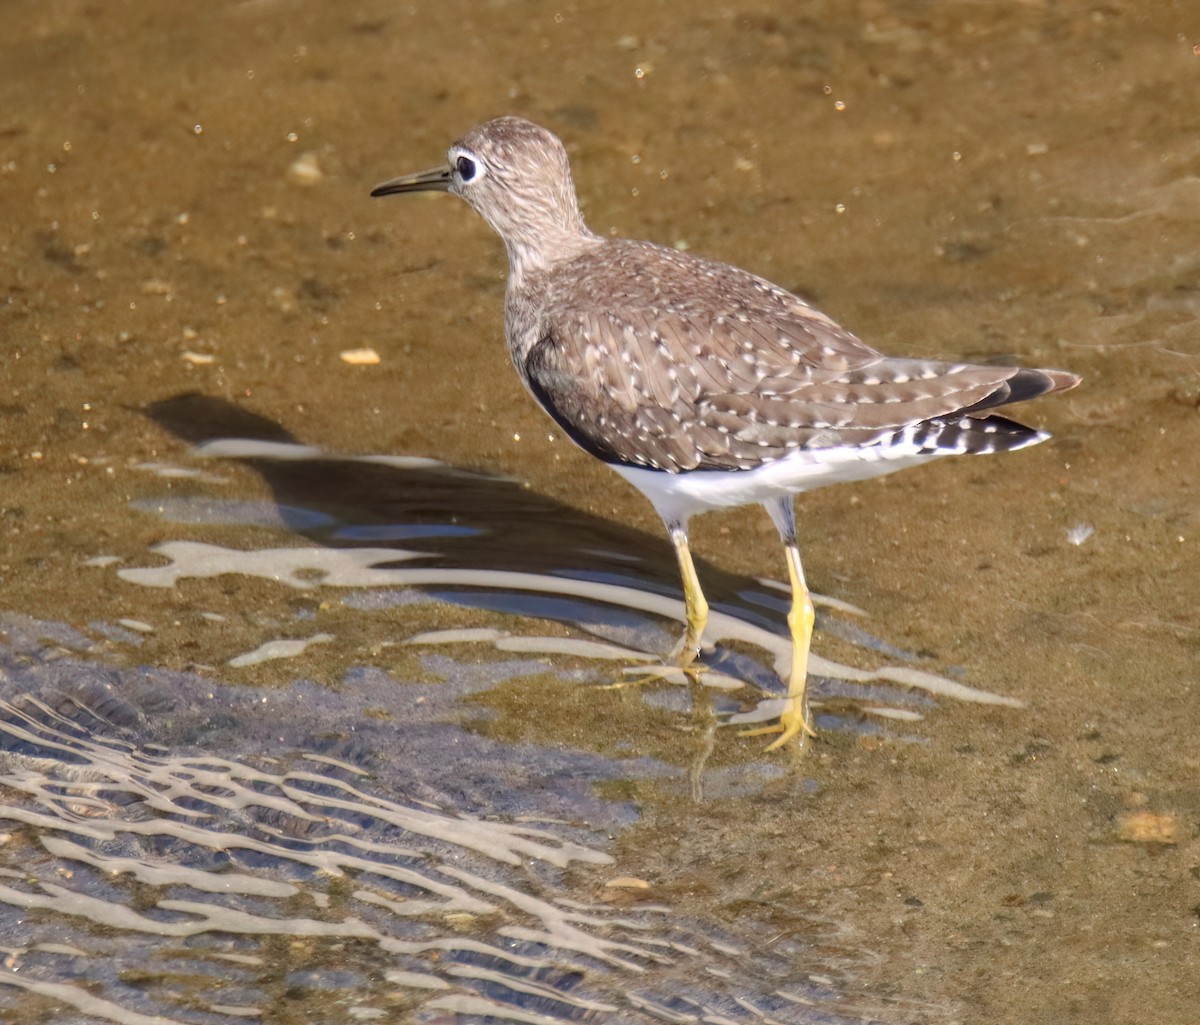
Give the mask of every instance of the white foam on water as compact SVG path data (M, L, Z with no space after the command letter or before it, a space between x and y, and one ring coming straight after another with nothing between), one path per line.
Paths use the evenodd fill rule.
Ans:
M120 569L117 574L126 581L147 586L172 587L182 579L212 577L232 573L272 580L301 589L318 585L350 587L466 587L541 593L580 598L679 621L685 617L682 600L621 585L523 572L453 568L378 568L382 564L428 557L397 549L301 547L243 551L199 542L165 542L151 550L171 560L168 566ZM968 686L934 673L898 665L864 670L810 654L809 674L860 683L887 681L962 701L1022 708L1021 701ZM791 639L720 610L711 610L705 635L707 641L745 641L769 652L778 677L787 680L792 654Z
M213 578L229 574L257 577L300 589L311 589L317 586L358 587L401 586L400 570L375 568L383 564L430 557L426 554L390 548L357 548L337 549L320 546L242 550L196 542L176 541L155 545L150 551L171 560L166 566L120 569L117 576L126 581L144 586L169 588L186 578Z
M144 1015L124 1006L106 1000L91 993L86 989L68 984L48 981L15 972L0 970L0 984L22 989L37 995L60 1003L96 1018L124 1025L185 1025L181 1020L157 1015Z
M333 635L326 633L319 633L304 639L277 639L266 642L254 650L235 657L228 661L228 665L239 668L255 665L268 661L297 657L304 654L312 645L328 643L334 639Z

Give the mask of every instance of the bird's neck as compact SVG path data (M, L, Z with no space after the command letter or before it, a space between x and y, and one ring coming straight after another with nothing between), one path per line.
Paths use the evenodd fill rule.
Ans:
M536 234L526 235L519 233L508 235L504 239L509 258L509 289L521 288L529 278L548 271L557 264L571 260L602 243L602 239L590 231L580 221L573 225L551 228L543 225Z

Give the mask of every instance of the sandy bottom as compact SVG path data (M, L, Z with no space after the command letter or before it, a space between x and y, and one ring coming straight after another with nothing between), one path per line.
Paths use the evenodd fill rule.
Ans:
M704 700L648 709L642 693L577 685L617 671L570 655L476 693L457 714L477 737L614 758L653 757L683 775L609 781L638 814L610 831L621 874L649 881L651 896L711 924L753 923L764 948L800 935L878 955L855 961L854 985L898 1002L897 1021L1192 1023L1197 1003L1200 759L1196 754L1200 514L1200 142L1195 115L1196 60L1181 9L1148 4L760 4L702 14L691 4L608 3L601 12L542 4L245 3L220 7L141 0L111 6L59 0L0 8L0 473L2 609L84 631L106 664L196 673L227 685L335 684L361 664L427 683L429 666L388 639L452 627L542 635L544 610L427 603L366 617L346 608L335 586L294 587L246 573L146 587L120 570L164 565L152 547L179 540L248 550L333 543L319 515L370 530L340 544L411 546L382 527L467 520L477 535L432 537L422 551L468 569L616 572L625 551L650 591L675 594L671 555L650 507L614 475L571 447L522 391L501 345L504 250L463 204L444 196L369 200L378 180L434 165L457 133L497 112L534 116L567 139L589 224L736 262L802 293L885 352L1062 367L1084 375L1084 386L1021 411L1054 440L1013 456L953 461L805 496L797 506L811 586L867 610L870 634L919 657L913 665L1025 703L1021 709L946 700L899 727L832 729L802 757L763 771L762 742L708 729ZM226 436L305 444L331 452L423 457L509 479L508 490L424 481L420 509L403 505L406 484L370 471L194 457L190 445ZM748 509L697 521L693 541L718 598L785 574L772 527ZM679 781L699 761L756 785L685 800ZM213 496L282 510L260 522L175 514ZM887 659L819 629L816 653L865 668ZM228 664L272 640L324 636L280 659ZM45 1013L13 1004L19 1022Z

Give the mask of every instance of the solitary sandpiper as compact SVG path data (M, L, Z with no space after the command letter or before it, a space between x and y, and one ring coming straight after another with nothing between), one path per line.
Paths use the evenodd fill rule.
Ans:
M867 479L949 454L982 454L1034 445L1049 436L985 410L1075 386L1079 379L1069 372L885 357L793 294L744 270L646 242L597 236L582 221L565 148L554 134L520 117L501 117L476 126L450 147L446 166L388 181L371 191L373 196L419 191L447 191L463 197L503 239L510 259L505 304L507 349L528 390L575 443L616 470L648 498L664 521L678 557L686 604L686 633L675 654L681 668L695 674L708 608L689 550L687 527L691 514L759 502L771 517L784 543L791 591L788 621L793 649L787 693L773 748L812 733L804 693L814 615L797 544L792 495L832 483Z

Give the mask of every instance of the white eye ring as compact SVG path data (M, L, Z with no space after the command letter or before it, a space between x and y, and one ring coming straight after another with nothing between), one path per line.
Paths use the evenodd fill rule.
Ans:
M486 166L478 156L465 150L457 150L450 153L450 162L455 176L464 184L468 184L477 180L485 175L487 171Z

